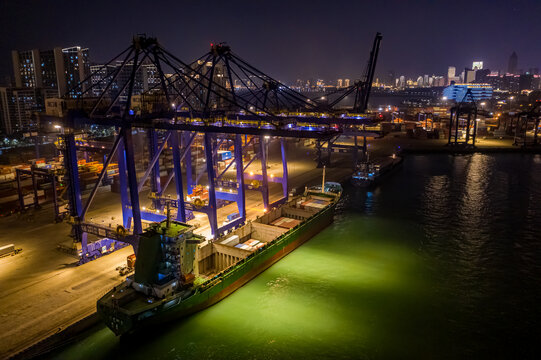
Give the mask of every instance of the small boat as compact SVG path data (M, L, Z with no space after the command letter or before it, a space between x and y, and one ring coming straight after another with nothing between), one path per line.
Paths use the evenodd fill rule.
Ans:
M385 176L391 173L398 168L402 164L403 158L394 154L393 155L379 160L371 161L367 160L362 162L358 165L356 170L351 177L351 181L354 186L365 188L377 185Z

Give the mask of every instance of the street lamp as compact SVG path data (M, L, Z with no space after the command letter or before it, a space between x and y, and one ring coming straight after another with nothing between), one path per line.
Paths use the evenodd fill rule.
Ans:
M64 134L64 128L60 125L56 124L55 126L54 124L54 128L60 132L62 134Z

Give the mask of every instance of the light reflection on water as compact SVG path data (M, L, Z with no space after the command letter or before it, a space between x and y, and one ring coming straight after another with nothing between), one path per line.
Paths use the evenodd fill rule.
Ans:
M538 304L541 299L541 157L513 155L475 155L456 157L439 155L407 157L402 169L371 193L348 187L333 225L220 303L183 321L164 327L160 333L142 334L137 338L120 342L107 329L95 328L77 343L54 354L58 359L73 358L90 359L111 357L175 359L196 358L253 358L257 359L292 358L509 358L534 357L537 344L536 335L541 318Z

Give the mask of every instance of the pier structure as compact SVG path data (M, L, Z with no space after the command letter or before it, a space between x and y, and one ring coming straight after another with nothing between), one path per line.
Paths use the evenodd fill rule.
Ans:
M44 198L50 197L50 201L53 205L54 215L55 222L60 222L63 215L59 201L57 191L57 172L52 169L40 168L33 166L29 169L23 169L17 168L15 177L17 184L17 191L20 211L23 212L32 207L36 209L40 209L43 203L39 201L38 190L38 179L42 180L41 186L45 188L41 191L47 190L50 192L49 196L45 195ZM22 183L25 178L29 178L31 180L32 188L32 201L28 202L26 201L22 185Z
M485 110L477 106L476 98L469 87L463 96L462 100L450 109L448 142L447 145L456 146L470 146L475 147L479 117L490 117L490 114Z
M75 241L81 243L80 263L84 263L128 244L136 246L145 221L162 221L165 217L163 210L166 200L176 211L176 219L183 222L193 217L194 212L204 213L208 218L213 239L244 224L246 220L245 190L260 191L265 212L288 199L286 138L315 139L319 143L333 144L340 135L375 136L365 128L371 121L366 115L353 111L366 109L370 87L359 83L345 91L357 91L354 109L337 108L338 102L324 104L306 97L259 70L238 56L225 44L211 44L209 52L190 63L184 62L161 45L156 39L141 35L135 37L131 45L103 66L119 61L117 69L96 81L92 74L67 92L62 100L63 122L62 148L68 186L69 216ZM75 136L91 125L115 128L115 137L94 185L84 203L78 173L79 153L86 151L90 144L77 144ZM107 176L108 168L113 161L118 162L118 178L122 209L122 222L112 227L93 223L85 217L99 187ZM157 72L155 85L141 93L136 93L137 70L145 64L152 64ZM273 142L279 142L282 166L281 177L267 174L268 146ZM147 167L138 173L135 160L141 154L134 138L144 138L149 149ZM219 206L236 202L238 212L230 215L225 224L219 224L216 213ZM381 37L377 34L366 79L372 79ZM141 207L140 193L148 182L153 209ZM273 202L269 201L269 183L280 183L283 197ZM161 169L159 160L166 150L172 153L172 169ZM173 180L175 185L175 198L167 199L166 190ZM246 171L249 165L260 164L260 171ZM90 244L88 234L103 238ZM93 96L92 88L102 88L100 96ZM194 153L202 156L204 165L194 159ZM120 75L126 73L130 76L122 83ZM250 158L246 157L247 149L255 150ZM165 177L160 176L164 170L169 172Z
M516 115L514 139L513 144L517 146L528 147L537 146L539 143L538 138L541 115L541 102L537 101L535 103L531 104L529 109L525 111L517 113Z

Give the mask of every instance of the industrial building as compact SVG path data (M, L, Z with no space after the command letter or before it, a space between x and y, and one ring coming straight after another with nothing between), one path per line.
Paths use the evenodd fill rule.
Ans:
M453 84L444 89L443 93L443 97L449 100L454 100L458 102L465 101L471 101L471 98L475 101L492 98L492 93L493 91L491 86L487 84ZM466 97L466 93L470 93L473 98Z

